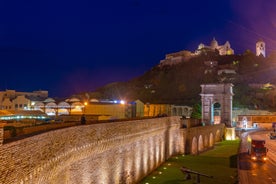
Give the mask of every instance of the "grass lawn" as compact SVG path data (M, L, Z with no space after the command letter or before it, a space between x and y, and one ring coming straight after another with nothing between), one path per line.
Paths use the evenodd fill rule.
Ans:
M197 174L191 174L191 180L185 180L185 175L179 170L183 166L193 171L199 172L214 177L211 178L200 176L200 183L205 184L238 184L237 171L237 156L239 144L239 140L234 141L224 141L217 143L213 149L203 153L197 156L187 155L180 155L172 157L169 159L162 165L141 181L140 184L192 184L197 183Z

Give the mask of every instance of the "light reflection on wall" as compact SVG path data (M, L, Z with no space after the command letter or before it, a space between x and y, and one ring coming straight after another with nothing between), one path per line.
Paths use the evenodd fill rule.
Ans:
M116 183L120 183L120 180L122 176L120 175L123 173L124 157L125 156L120 157L117 157L117 158L114 164L115 166L115 172L110 172L113 173L113 179L114 177L113 181ZM123 151L121 147L119 147L114 154L115 155L121 155Z
M225 139L228 140L235 140L236 135L235 134L235 128L226 128L225 131Z
M156 139L156 155L155 160L156 158L155 162L157 163L160 163L161 159L161 139L159 136L157 141Z
M214 143L214 138L213 133L210 133L209 142L209 147L212 147Z
M160 147L161 158L159 159L164 160L165 160L165 143L163 142L159 143L162 145L160 146L161 148ZM162 140L161 139L161 141L162 141Z
M150 137L149 140L149 147L150 145L149 149L150 153L149 151L149 170L152 170L154 167L154 137Z
M146 140L144 145L143 143L143 157L142 155L143 163L143 172L146 173L147 173L149 169L148 167L149 153L149 144L146 143L149 141L148 139L147 142Z
M125 154L126 154L125 157L125 159L123 167L126 179L125 178L125 183L131 183L132 179L131 175L132 171L131 173L132 169L131 171L132 167L132 159L133 159L135 158L131 158L131 154L133 150L129 148L131 148L132 147L128 147Z
M195 137L193 137L192 142L191 154L195 155L196 154L197 154L198 149L197 145L198 147L197 142L197 138Z
M198 141L198 149L199 151L203 151L204 149L203 140L202 135L200 135Z
M137 142L135 147L136 149L134 150L137 150L133 153L135 154L133 159L134 161L134 166L136 167L134 167L136 175L135 176L135 181L136 181L140 178L142 174L145 174L142 171L143 166L141 169L141 167L143 163L142 158L143 150L139 148L141 148L142 147L141 142L140 140L139 142Z
M174 147L173 143L174 143L173 139L173 135L171 133L169 136L169 145L168 146L169 150L167 151L169 151L169 155L172 155L173 153L173 145Z
M100 167L98 171L96 171L98 174L97 183L101 184L102 183L109 183L109 171L108 167L110 167L110 166L106 160L104 159L103 159L100 165Z

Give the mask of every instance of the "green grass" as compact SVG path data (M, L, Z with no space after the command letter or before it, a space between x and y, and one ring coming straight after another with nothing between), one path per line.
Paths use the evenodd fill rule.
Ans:
M200 183L207 184L215 184L213 183L222 184L234 184L238 183L237 174L237 156L239 144L239 139L234 141L223 141L216 144L214 149L208 151L201 154L197 156L187 155L181 155L175 156L169 159L162 165L141 181L140 184L191 184L196 183L196 175L191 173L191 180L185 180L185 175L179 170L183 165L191 170L205 174L214 177L211 178L200 176Z

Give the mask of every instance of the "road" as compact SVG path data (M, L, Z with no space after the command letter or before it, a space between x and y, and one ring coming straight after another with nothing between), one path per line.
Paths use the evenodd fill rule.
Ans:
M242 184L276 184L276 140L270 140L268 136L269 131L258 131L256 132L246 132L242 134L241 138L241 144L239 156L239 183ZM267 152L268 160L264 163L251 161L249 156L247 153L248 150L247 145L247 137L249 133L251 137L267 140L266 141L266 146L268 149L268 154Z

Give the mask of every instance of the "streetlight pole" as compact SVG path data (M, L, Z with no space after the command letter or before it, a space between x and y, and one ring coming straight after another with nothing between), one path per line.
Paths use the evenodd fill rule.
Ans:
M83 113L84 115L86 112L86 107L88 103L86 102L84 102Z

